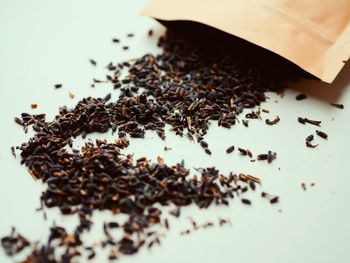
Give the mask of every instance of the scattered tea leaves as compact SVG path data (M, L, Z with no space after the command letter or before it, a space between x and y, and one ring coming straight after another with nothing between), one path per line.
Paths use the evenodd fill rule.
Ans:
M303 100L307 98L307 95L303 93L302 93L298 95L297 94L296 99L298 101Z
M226 153L228 154L233 152L235 148L233 145L231 146L226 149Z
M316 130L316 134L322 138L325 139L329 138L328 137L328 135L326 133L319 130Z
M9 149L11 149L11 154L12 154L15 159L16 157L15 147L13 146Z
M303 181L301 185L301 186L304 191L308 190L307 189L306 185Z
M308 123L316 126L320 126L321 122L322 121L313 120L306 118L298 117L298 121L303 124Z
M265 123L269 125L273 125L277 124L280 120L279 116L276 116L276 118L272 120L267 119L266 118Z
M249 199L243 198L242 197L241 202L246 205L251 205L251 201Z
M331 103L331 105L339 109L344 109L344 105L343 104Z
M246 156L244 155L248 155L248 154L247 150L242 148L238 148L238 149L240 153L240 154Z
M97 62L95 60L91 59L88 61L94 66L98 65L97 64Z
M306 146L310 148L315 148L320 144L312 144L311 142L307 141L306 142Z
M309 142L313 141L314 137L314 135L310 134L312 135L307 136L305 140L307 141L305 142Z

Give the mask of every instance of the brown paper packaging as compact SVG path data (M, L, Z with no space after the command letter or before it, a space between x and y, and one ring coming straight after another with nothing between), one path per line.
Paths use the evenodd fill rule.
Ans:
M350 55L350 0L232 0L150 0L142 13L160 20L171 21L181 20L198 22L215 28L248 41L271 51L289 60L308 72L326 82L331 83L340 71Z

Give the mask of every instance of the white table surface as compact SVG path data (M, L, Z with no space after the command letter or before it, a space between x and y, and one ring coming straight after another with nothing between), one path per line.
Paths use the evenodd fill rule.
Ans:
M145 140L133 139L126 152L133 153L136 157L147 156L153 160L160 154L168 164L183 160L189 168L216 166L225 174L231 171L248 173L260 177L263 182L262 189L280 196L281 203L272 206L259 196L260 192L247 194L254 204L250 207L245 206L235 199L229 207L213 207L203 211L193 206L185 207L179 220L171 218L171 228L161 246L150 250L144 249L134 256L123 256L120 262L160 262L164 263L191 262L209 263L214 262L267 262L271 263L290 262L325 263L332 262L343 263L350 262L350 175L349 171L350 159L350 70L349 63L331 86L315 81L304 81L287 90L283 98L270 94L271 99L262 106L270 110L270 114L262 115L272 119L278 114L282 121L276 126L266 126L263 121L251 121L248 129L241 125L236 125L230 130L219 128L213 123L206 139L212 151L212 156L206 155L199 145L168 133L167 141L163 142L153 133L147 133ZM110 61L116 62L143 55L147 52L157 52L156 38L165 30L152 19L138 15L146 1L101 0L97 1L69 0L52 1L42 0L0 0L0 185L0 236L8 234L11 226L16 226L19 231L32 240L46 240L49 227L54 220L72 230L78 220L74 217L62 217L57 209L49 209L47 222L41 213L35 212L43 186L39 181L34 180L10 153L10 147L26 141L31 134L25 135L19 126L13 122L13 117L23 112L36 113L47 112L48 120L52 119L61 105L74 106L79 99L88 96L102 97L113 90L110 85L97 85L94 89L89 86L93 77L104 77L106 72L104 68ZM329 140L316 139L321 144L315 149L305 148L305 137L316 130L314 126L299 124L296 119L299 115L322 120L322 129L329 134ZM225 150L231 144L251 149L255 154L273 150L279 155L272 164L261 162L250 163L248 158L236 154L226 155ZM187 236L180 236L179 232L190 227L188 216L193 216L200 224L210 220L217 223L218 217L230 218L232 226L216 227L199 231ZM85 237L88 243L98 239L102 232L102 223L114 217L109 212L95 213L93 231ZM129 51L123 51L120 45L110 42L116 36L131 47ZM296 101L294 96L301 92L308 93L308 100ZM346 109L340 110L330 106L329 102L343 103ZM0 250L0 262L13 262ZM89 137L113 140L113 136L107 134ZM99 64L96 68L89 65L88 58L94 58ZM95 262L104 262L107 256L101 252ZM148 38L147 33L151 27L155 32L154 38ZM63 83L63 88L56 90L52 87L57 83ZM125 37L130 31L136 34L132 40ZM30 103L38 103L38 109L31 110ZM166 152L162 149L165 145L174 148ZM302 181L308 185L305 192L301 187ZM76 95L73 100L69 98L69 91ZM314 182L316 187L308 186Z

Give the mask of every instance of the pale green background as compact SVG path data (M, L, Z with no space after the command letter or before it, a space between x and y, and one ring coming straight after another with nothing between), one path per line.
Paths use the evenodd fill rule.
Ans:
M185 159L188 167L215 166L225 173L232 171L248 173L262 178L264 190L280 195L281 203L273 206L259 197L259 193L247 195L254 201L252 207L247 207L234 200L230 207L214 207L202 212L192 206L182 209L182 217L178 220L171 219L171 229L160 247L155 247L152 251L142 250L137 256L122 257L121 262L159 262L163 263L194 262L208 263L215 262L266 262L271 263L290 262L307 263L350 262L350 214L349 210L350 194L349 152L350 148L350 126L349 122L350 104L349 65L332 85L323 85L317 82L305 82L287 91L283 99L271 93L271 100L263 106L272 112L262 116L272 119L278 114L282 120L279 125L269 127L262 121L251 121L248 129L239 124L228 130L212 125L207 140L213 153L211 157L205 154L199 145L169 134L166 142L161 142L155 134L147 133L147 140L132 140L127 152L134 153L136 157L146 155L155 160L157 155L162 155L167 163L174 163ZM44 221L41 213L36 212L42 187L40 182L36 182L10 153L10 147L26 140L31 134L25 135L19 126L13 123L13 117L25 111L33 113L45 112L51 120L61 105L73 106L80 98L87 96L103 96L114 90L108 85L100 85L92 89L89 85L93 77L102 78L106 72L103 66L112 61L116 62L143 55L147 52L156 52L156 37L150 38L146 34L151 27L157 37L164 29L152 19L138 15L146 1L129 1L107 0L92 1L80 0L0 0L0 7L0 178L0 237L8 233L13 224L26 236L33 240L46 238L47 231L53 220L72 229L77 218L61 217L55 208L48 212L49 221ZM248 159L237 154L225 155L225 149L232 144L250 149L256 154L272 150L278 153L278 159L270 165L263 162L250 163ZM304 144L305 137L316 130L314 126L297 124L297 116L305 116L322 120L322 129L330 135L328 141L317 138L320 144L317 149L306 148ZM197 218L199 223L211 220L217 222L218 217L231 218L232 227L217 227L182 237L179 232L191 226L187 216ZM94 241L101 237L102 222L114 217L107 213L95 213L95 227L85 240ZM130 51L122 51L121 45L111 43L111 37L117 37L130 47ZM294 98L302 90L309 94L308 100L297 102ZM328 105L329 101L345 103L345 110L339 110ZM303 191L300 186L303 181L308 184L315 182L316 186ZM88 58L93 58L99 63L96 69L88 63ZM64 87L58 90L52 89L55 83L63 83ZM11 262L1 251L0 262ZM105 262L106 256L100 252L97 262ZM136 38L128 39L124 36L133 31ZM30 109L30 103L38 103L39 107L35 110ZM73 92L76 96L74 100L69 99L68 92ZM171 151L163 152L164 145L172 147ZM112 135L105 135L101 138L114 139Z

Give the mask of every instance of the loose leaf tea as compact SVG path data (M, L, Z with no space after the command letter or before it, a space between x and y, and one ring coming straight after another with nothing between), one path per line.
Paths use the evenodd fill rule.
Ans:
M307 141L306 142L306 146L310 148L315 148L320 144L312 144L311 142Z
M308 123L316 126L320 126L321 122L322 121L313 120L306 118L298 117L298 121L303 124Z
M268 151L268 153L266 154L261 154L257 155L257 159L260 160L267 160L269 164L270 163L275 159L276 159L277 155L277 153L276 152Z
M88 61L94 66L98 65L97 64L97 62L95 60L91 59Z
M311 142L314 138L315 137L311 134L312 135L307 136L305 140L307 141L305 142Z
M298 101L303 100L307 98L307 95L303 93L302 93L298 95L297 94L296 99Z
M242 197L241 202L246 205L251 205L251 201L248 199L243 198Z
M4 249L5 253L9 256L12 256L20 252L26 247L30 245L30 242L24 237L20 234L16 232L15 228L12 228L12 230L9 236L4 236L6 237L1 238L1 244Z
M276 116L276 118L272 120L266 119L266 124L270 125L274 125L278 123L280 120L279 116Z
M99 245L110 248L109 259L115 259L121 256L135 254L143 247L150 248L160 244L162 236L154 227L169 229L169 223L162 216L162 211L159 206L171 206L176 207L168 213L176 217L180 217L180 207L192 204L205 209L213 205L228 205L230 200L256 188L255 183L260 184L260 179L250 175L230 173L224 176L214 167L196 169L200 176L192 175L183 162L170 166L159 156L155 164L145 156L137 159L122 152L128 146L131 138L144 138L147 129L155 131L160 138L165 140L165 125L169 124L174 134L198 141L208 155L212 155L204 138L212 121L222 127L231 129L244 109L252 109L267 100L266 92L278 90L284 82L299 76L290 71L275 75L275 66L257 64L255 58L225 49L214 49L185 40L168 32L159 42L162 52L155 56L150 54L118 64L109 63L105 69L109 71L105 80L94 79L94 83L109 82L119 91L119 97L113 102L111 93L102 98L83 98L72 109L62 106L53 121L46 121L45 114L33 115L24 112L13 120L26 131L31 127L35 135L17 148L21 151L21 163L25 165L30 175L46 184L47 188L41 195L41 201L44 207L56 207L64 214L76 214L79 218L79 223L71 234L60 226L52 225L47 243L40 243L33 247L26 262L40 262L45 259L68 262L81 255L82 248L88 251L88 259L95 258L94 248L84 246L80 236L91 229L93 211L104 210L127 215L125 223L105 223L102 228L105 238ZM109 131L118 134L118 138L113 144L104 140L88 141L80 150L73 148L73 139L79 136L83 138L92 133L105 133ZM12 243L16 244L14 252L20 247L14 239L6 239L2 246L11 250ZM252 111L244 117L260 121L260 110ZM110 232L110 228L121 228L122 235L114 239ZM264 158L269 162L276 158L276 153L269 151ZM239 153L252 157L252 152L238 147ZM242 204L250 205L252 201L241 197ZM58 259L57 247L65 248ZM234 151L233 145L227 152ZM279 119L270 122L277 123Z
M344 109L344 105L343 104L331 103L331 105L335 107L340 109Z
M231 146L226 149L226 153L228 154L233 152L235 148L234 146Z
M328 135L326 133L319 130L316 130L316 134L320 136L321 138L326 139L328 138Z

